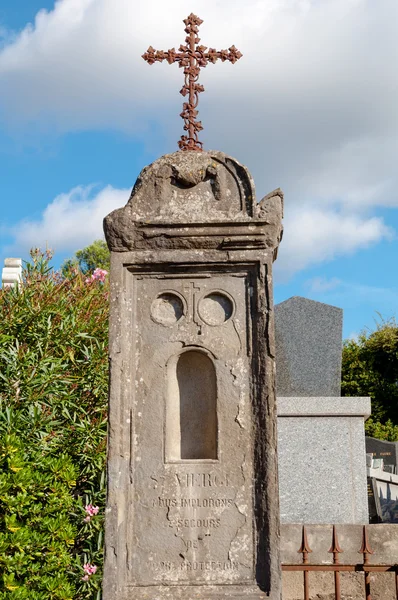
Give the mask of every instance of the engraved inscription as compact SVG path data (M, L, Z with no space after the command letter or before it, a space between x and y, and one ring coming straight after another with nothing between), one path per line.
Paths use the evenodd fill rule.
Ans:
M169 571L177 570L184 571L224 571L239 570L239 563L235 561L184 561L179 563L171 561L162 561L158 562L149 563L152 570Z
M227 508L233 505L233 498L167 498L159 497L153 501L152 505L153 507L168 508Z
M231 508L234 504L234 498L226 496L210 496L200 497L199 495L195 497L189 496L176 496L172 497L164 496L158 496L152 500L152 509L164 508L168 511L165 513L166 519L164 526L174 528L178 531L185 528L201 528L206 530L219 528L221 524L221 520L220 516L224 510ZM209 473L176 473L176 479L180 488L188 488L192 487L205 488L227 487L229 484L229 480L226 474L216 474L211 472Z
M220 475L213 472L207 473L176 473L176 478L179 486L184 487L228 487L230 483L229 479L227 474Z
M190 518L177 518L169 520L169 527L176 527L177 529L184 528L218 528L221 523L221 518L206 518L200 519Z

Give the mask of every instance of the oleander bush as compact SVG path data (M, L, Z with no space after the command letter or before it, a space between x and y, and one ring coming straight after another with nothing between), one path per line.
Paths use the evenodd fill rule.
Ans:
M98 269L88 275L73 267L61 276L50 268L51 254L34 250L24 272L24 282L21 288L0 289L1 318L0 323L0 600L84 600L100 600L105 488L105 469L107 386L108 285L105 271Z

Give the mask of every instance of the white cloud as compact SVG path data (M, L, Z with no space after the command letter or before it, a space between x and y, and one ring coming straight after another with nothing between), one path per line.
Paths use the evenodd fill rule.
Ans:
M182 20L191 9L205 19L201 29L202 42L210 46L227 47L234 42L245 56L235 65L225 64L209 65L201 77L208 91L201 97L200 108L205 128L203 135L206 145L230 151L254 170L263 193L279 185L296 194L347 197L359 191L362 198L386 183L391 173L398 129L398 73L396 69L398 26L398 3L394 0L278 0L235 2L228 0L191 0L188 10L185 0L141 2L126 0L58 0L53 11L39 11L34 26L28 26L0 52L0 87L4 118L15 125L32 121L60 131L114 127L157 141L161 129L167 138L161 151L173 149L181 132L179 89L183 80L181 70L166 63L148 66L140 56L150 44L160 48L178 47L184 36ZM389 203L398 204L397 194Z
M305 207L298 210L290 212L285 220L285 232L275 269L277 279L285 279L295 272L302 270L311 265L331 260L336 256L354 252L391 236L391 230L378 218L363 218L353 215L345 215L339 212L311 207ZM48 245L57 252L72 252L102 236L102 223L104 216L114 209L126 204L129 197L129 190L115 188L108 186L100 190L93 185L85 187L80 186L57 196L45 209L39 219L22 221L13 226L10 232L15 241L5 251L10 254L26 253L32 247ZM322 292L331 290L341 284L338 279L327 280L317 278L311 281L312 291Z
M341 280L335 277L328 279L327 278L318 276L306 282L306 286L309 290L311 292L319 293L328 292L337 288L342 284Z
M312 206L305 206L290 210L287 215L284 224L285 228L283 239L275 268L275 272L278 277L284 278L311 265L315 265L332 259L338 256L349 254L385 239L391 239L393 231L383 223L382 219L375 217L368 218L331 209L323 209Z
M356 312L362 305L372 309L373 315L373 319L376 323L383 320L386 316L387 319L394 318L397 312L396 308L398 304L398 288L391 279L391 287L384 287L373 285L368 285L360 283L354 279L348 281L335 278L328 279L321 277L317 277L307 281L304 285L313 298L322 301L339 306L344 306Z
M398 74L397 65L398 7L397 0L248 0L241 2L226 0L191 0L188 7L185 0L138 2L127 0L57 0L53 11L39 11L34 24L6 40L0 51L0 117L11 131L22 128L25 135L30 127L60 133L77 130L114 128L145 139L156 154L173 151L183 126L179 116L182 99L179 95L183 75L176 65L161 64L147 65L140 56L150 44L162 50L178 46L185 36L181 20L192 10L205 20L200 32L203 44L223 48L234 43L245 55L238 63L209 65L200 77L207 90L200 100L200 116L205 127L202 138L207 148L223 149L249 166L255 178L259 197L280 185L285 191L286 205L285 235L277 265L278 272L287 274L373 244L391 234L376 211L379 206L398 207L396 158L398 147ZM23 225L31 238L46 231L49 207L40 223ZM60 243L77 233L69 232L66 226L58 226ZM23 237L16 232L18 244ZM88 201L82 197L76 205Z
M73 253L78 249L87 245L94 240L103 237L102 223L104 216L114 209L124 205L129 197L129 191L108 186L96 192L94 186L83 187L79 186L66 193L60 194L46 207L39 220L25 220L18 223L11 230L14 240L11 246L6 249L7 255L26 255L31 247L43 247L48 246L57 252L69 252Z

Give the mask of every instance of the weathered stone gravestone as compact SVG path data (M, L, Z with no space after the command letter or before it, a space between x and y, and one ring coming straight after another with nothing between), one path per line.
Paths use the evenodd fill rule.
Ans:
M278 410L278 452L281 523L368 523L368 507L364 421L370 414L370 398L340 397L342 348L342 309L300 297L294 297L275 306L276 358L277 402Z
M254 185L246 168L221 152L187 152L165 155L141 172L127 205L106 217L104 228L111 255L110 384L108 468L104 588L104 600L223 598L280 598L279 519L277 472L272 287L272 265L281 236L282 194L279 189L256 204Z

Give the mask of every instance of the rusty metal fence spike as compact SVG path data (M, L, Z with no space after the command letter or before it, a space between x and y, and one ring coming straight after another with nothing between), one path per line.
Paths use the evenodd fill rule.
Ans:
M304 561L304 555L312 552L311 548L309 546L307 535L307 533L305 525L303 525L302 530L302 542L298 552L299 553L303 554L303 563ZM308 561L308 556L307 559Z
M338 537L335 525L333 525L332 538L332 544L329 550L329 553L333 553L333 565L339 565L339 554L343 552L339 544ZM335 596L335 600L341 600L341 589L340 572L335 570L334 575Z
M309 561L308 554L312 552L308 542L307 533L305 525L303 525L302 532L302 542L298 552L302 554L302 559L303 565L307 565ZM308 570L304 570L303 573L304 597L304 600L310 600L309 578L309 574Z
M343 553L343 551L339 545L337 533L335 525L333 525L332 538L332 544L328 552L336 554ZM335 558L338 560L338 557Z
M200 93L204 91L204 87L198 83L201 68L205 67L209 62L214 63L219 59L223 62L228 61L233 64L243 56L233 45L227 50L218 51L211 47L206 53L207 47L199 44L200 40L198 36L199 26L204 22L198 17L192 13L183 21L187 35L185 39L186 44L181 44L178 51L173 48L167 51L157 51L151 45L141 57L150 65L165 60L170 64L177 62L184 70L185 82L180 92L184 97L188 96L188 102L184 102L181 116L184 121L184 129L188 134L182 136L178 143L180 150L202 151L202 144L198 138L198 132L203 129L201 123L196 120L198 113L197 109Z
M364 566L369 565L369 556L374 553L370 547L368 538L368 534L366 525L364 525L363 528L362 544L359 553L363 553L363 562ZM371 600L370 579L370 574L369 570L364 572L365 596L366 600Z
M360 553L364 555L364 564L368 564L367 563L369 559L367 555L375 554L374 553L370 546L368 538L368 534L366 525L363 526L362 544L360 549L359 552Z

